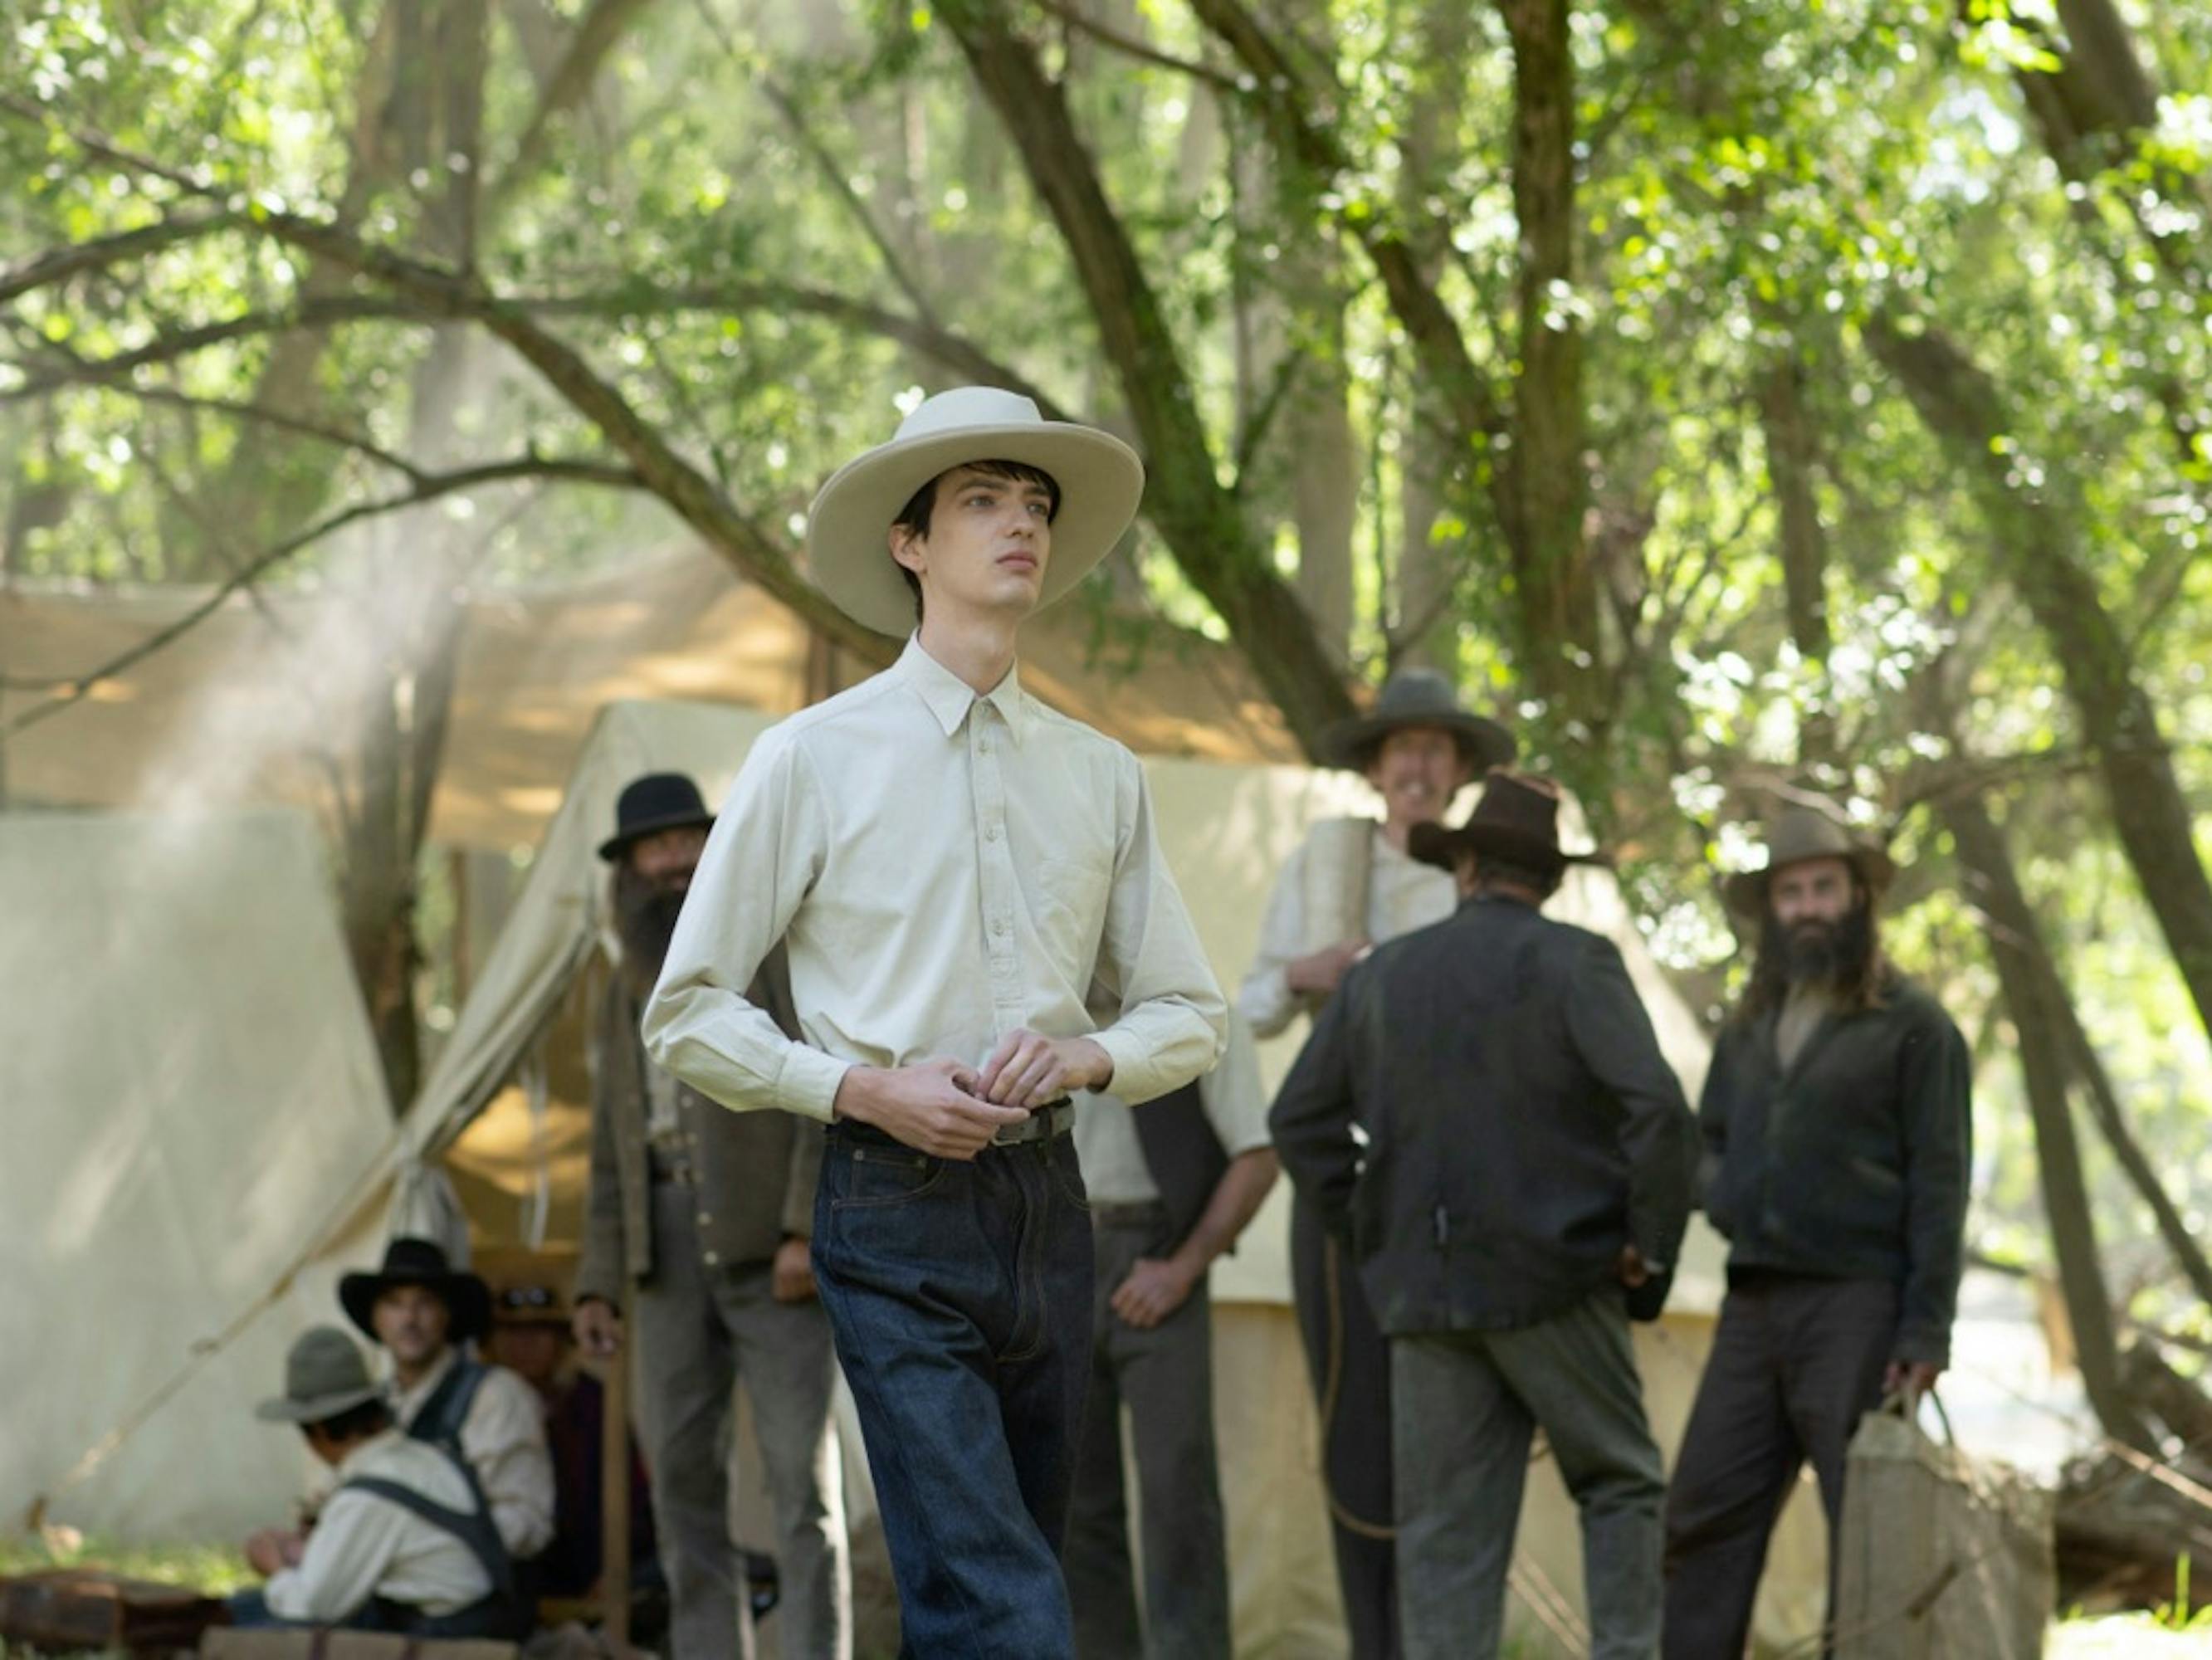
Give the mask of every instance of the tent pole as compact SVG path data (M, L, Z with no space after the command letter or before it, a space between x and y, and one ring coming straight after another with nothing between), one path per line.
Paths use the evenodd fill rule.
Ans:
M631 1529L630 1502L631 1490L628 1395L631 1350L628 1341L604 1365L601 1447L602 1497L602 1633L606 1651L622 1660L629 1656ZM618 1311L626 1340L630 1334L629 1296L625 1288Z

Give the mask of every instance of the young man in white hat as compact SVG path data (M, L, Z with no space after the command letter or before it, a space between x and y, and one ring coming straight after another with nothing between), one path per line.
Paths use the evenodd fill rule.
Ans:
M807 532L813 578L850 616L888 633L921 623L894 667L763 734L746 759L702 857L642 1028L651 1057L723 1105L803 1113L830 1125L812 1236L815 1273L860 1418L899 1590L907 1653L1051 1659L1073 1651L1066 1593L1057 1560L1090 1357L1093 1251L1066 1098L1089 1087L1144 1103L1206 1071L1223 1045L1226 1008L1164 859L1141 769L1129 751L1024 693L1015 665L1018 625L1103 558L1135 514L1143 479L1134 453L1102 431L1043 420L1027 398L966 387L926 400L887 443L841 469L817 498ZM785 944L801 1039L790 1040L742 992L776 943Z

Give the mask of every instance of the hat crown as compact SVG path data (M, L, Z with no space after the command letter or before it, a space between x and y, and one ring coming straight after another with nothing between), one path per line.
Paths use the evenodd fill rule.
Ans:
M1812 806L1800 805L1785 807L1768 826L1768 869L1808 859L1829 856L1848 858L1865 850L1864 846L1844 824L1827 813Z
M453 1272L446 1252L435 1241L415 1236L398 1236L388 1243L381 1269L385 1278L416 1274L443 1278Z
M286 1357L285 1397L294 1402L307 1403L374 1389L365 1359L358 1347L344 1332L332 1326L312 1327L295 1341Z
M1425 714L1457 716L1464 714L1454 684L1440 672L1424 667L1411 667L1397 671L1389 677L1377 698L1374 711L1376 718L1402 721L1412 720Z
M707 816L707 808L696 782L685 774L658 773L641 775L625 787L618 797L616 814L618 830L685 815Z
M1519 834L1536 837L1555 848L1558 842L1559 798L1556 793L1520 775L1501 771L1492 774L1468 822L1469 826L1480 825L1510 830Z
M953 388L927 398L902 420L892 441L898 442L970 429L1044 425L1043 417L1032 398L1000 388L977 386Z

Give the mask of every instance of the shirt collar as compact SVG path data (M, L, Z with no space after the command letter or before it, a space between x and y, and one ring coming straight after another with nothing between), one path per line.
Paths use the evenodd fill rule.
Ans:
M403 1420L411 1417L446 1375L459 1362L458 1348L449 1341L439 1360L419 1379L412 1389L402 1391L395 1375L389 1383L394 1409Z
M980 699L967 683L939 662L921 646L917 632L909 641L896 668L914 689L948 738L957 733L976 702L988 702L998 710L1017 745L1023 740L1027 719L1026 701L1020 686L1018 664L1012 666L998 685Z

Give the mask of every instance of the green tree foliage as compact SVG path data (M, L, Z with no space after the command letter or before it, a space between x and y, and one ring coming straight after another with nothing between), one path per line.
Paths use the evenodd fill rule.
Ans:
M445 580L477 586L605 569L679 534L698 537L850 648L880 653L811 593L796 561L799 520L815 483L929 388L989 378L1121 429L1148 450L1149 511L1092 597L1118 650L1195 630L1232 640L1304 740L1395 661L1441 659L1581 789L1665 960L1717 1005L1730 949L1711 875L1748 853L1763 790L1808 784L1836 793L1915 858L1892 935L1900 958L1940 986L1984 1052L1984 1243L2039 1262L2047 1252L2005 997L1952 851L1947 802L1984 806L2127 1123L2191 1227L2212 1186L2205 1023L2212 964L2195 958L2212 703L2205 668L2212 473L2212 11L2174 0L1732 0L1722 6L1333 0L19 0L0 64L0 569L9 579L298 581L349 546L308 532L349 509L435 496ZM2115 1304L2154 1323L2202 1322L2127 1171L2086 1128L2081 1156ZM1315 431L1346 435L1357 463L1349 575L1302 570L1300 477ZM1354 596L1349 629L1300 605L1322 591ZM412 535L377 553L398 571L420 551Z

